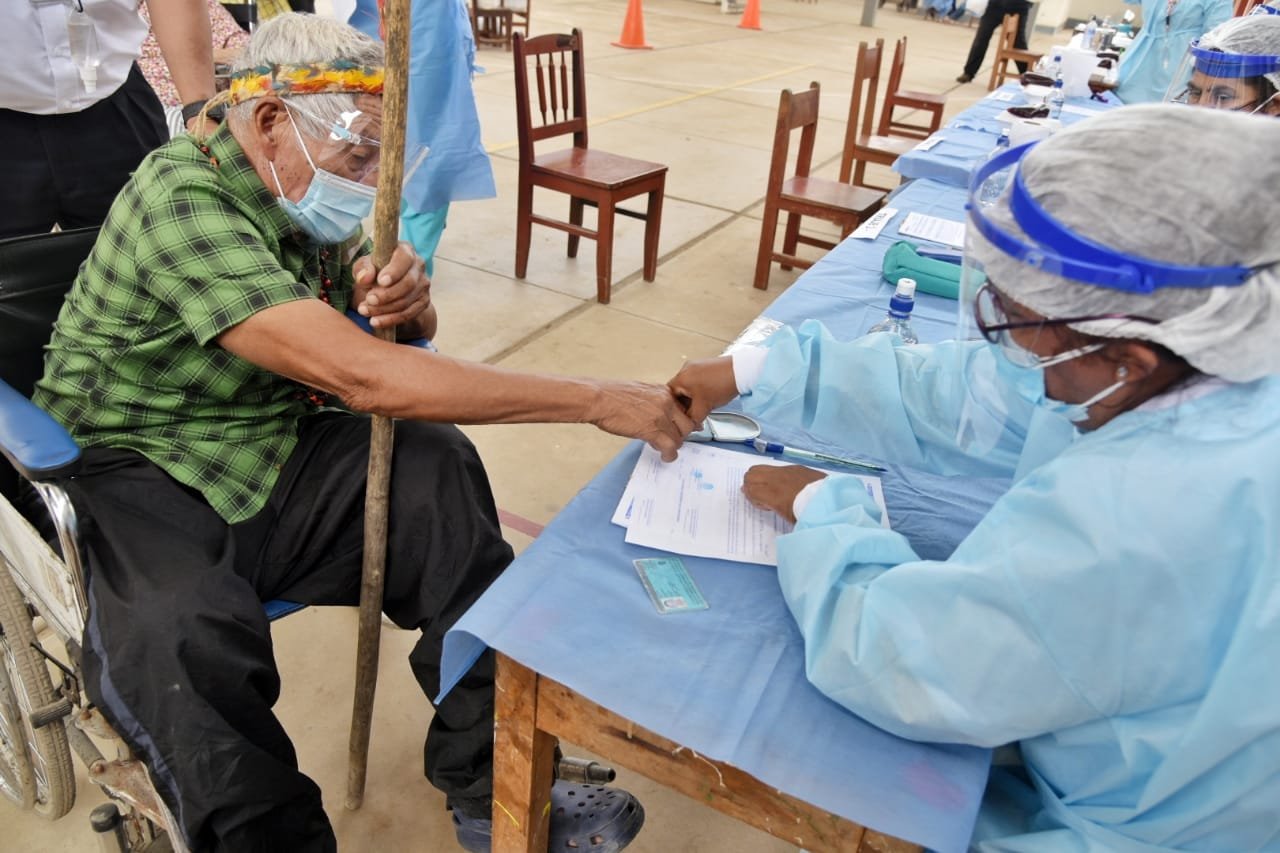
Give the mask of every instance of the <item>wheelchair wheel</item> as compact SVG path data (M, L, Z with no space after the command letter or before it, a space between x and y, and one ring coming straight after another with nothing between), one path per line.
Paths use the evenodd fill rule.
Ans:
M57 721L37 729L30 724L30 713L57 700L59 696L52 685L46 660L35 648L36 637L27 603L11 577L8 563L0 557L0 655L13 699L12 706L17 714L10 724L7 711L5 728L13 730L19 755L23 751L34 777L30 793L24 793L21 800L10 798L50 820L61 817L72 808L75 798L74 773L64 723Z
M0 794L26 811L34 806L36 789L35 776L28 755L25 730L21 723L21 711L6 668L0 665Z

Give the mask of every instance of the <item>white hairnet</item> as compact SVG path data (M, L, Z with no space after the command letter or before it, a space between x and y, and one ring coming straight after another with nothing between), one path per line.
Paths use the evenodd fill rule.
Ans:
M1035 146L1018 165L1029 192L1050 215L1079 235L1124 253L1168 263L1192 266L1242 265L1257 271L1244 285L1215 287L1165 287L1145 295L1075 281L1028 266L999 250L972 227L972 253L996 286L1013 299L1048 317L1124 313L1159 319L1156 324L1109 320L1070 324L1082 333L1103 337L1144 339L1163 345L1201 371L1232 381L1250 381L1280 371L1280 237L1277 233L1280 198L1280 123L1273 118L1168 105L1133 105L1079 123ZM1009 211L1008 190L986 213L1001 229L1028 240Z
M1250 15L1229 19L1201 37L1199 44L1200 48L1220 50L1230 54L1280 56L1280 15ZM1278 89L1280 89L1280 71L1262 75Z

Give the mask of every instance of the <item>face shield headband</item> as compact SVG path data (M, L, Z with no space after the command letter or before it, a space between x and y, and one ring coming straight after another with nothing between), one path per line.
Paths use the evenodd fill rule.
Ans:
M1280 8L1275 8L1264 4L1253 7L1248 14L1251 15L1260 15L1264 14L1275 15L1280 15Z
M1244 283L1253 271L1242 266L1183 266L1130 255L1095 242L1075 233L1052 217L1032 196L1025 183L1021 170L1014 171L1009 190L1009 206L1015 220L1030 242L1007 232L986 216L978 195L980 188L995 173L1014 167L1036 142L1006 151L991 159L978 170L971 183L969 200L966 206L970 222L985 239L1006 255L1030 267L1079 282L1133 293L1148 294L1165 287L1207 287L1232 286Z
M1274 55L1229 53L1219 50L1200 47L1198 40L1191 43L1189 50L1194 60L1194 69L1209 77L1218 78L1241 78L1256 77L1280 71L1280 56Z

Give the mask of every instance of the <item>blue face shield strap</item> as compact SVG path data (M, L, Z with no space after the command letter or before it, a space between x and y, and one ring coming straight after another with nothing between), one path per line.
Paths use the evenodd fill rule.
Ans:
M1219 78L1242 78L1255 77L1280 71L1280 56L1229 53L1214 49L1200 48L1197 40L1189 46L1194 59L1196 70L1210 77Z
M1237 285L1246 281L1253 271L1241 266L1204 267L1169 264L1125 254L1077 235L1049 215L1029 193L1020 171L1015 171L1010 187L1010 211L1031 242L1026 242L1006 232L984 215L982 207L976 200L978 190L986 180L999 171L1014 167L1035 142L1000 154L983 165L973 177L967 208L971 222L985 238L1001 251L1026 265L1081 282L1134 293L1150 293L1162 287L1204 287Z

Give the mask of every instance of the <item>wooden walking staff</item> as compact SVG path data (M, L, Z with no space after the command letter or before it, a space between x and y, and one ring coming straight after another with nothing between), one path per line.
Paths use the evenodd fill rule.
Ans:
M389 508L389 489L393 447L393 420L387 416L373 416L366 491L365 524L354 699L350 738L346 809L357 810L363 803L375 688L377 676ZM410 13L410 0L386 0L381 2L385 49L385 68L380 161L375 213L373 260L375 270L381 270L390 260L398 242L400 205L404 164ZM394 342L395 328L377 328L378 338Z

